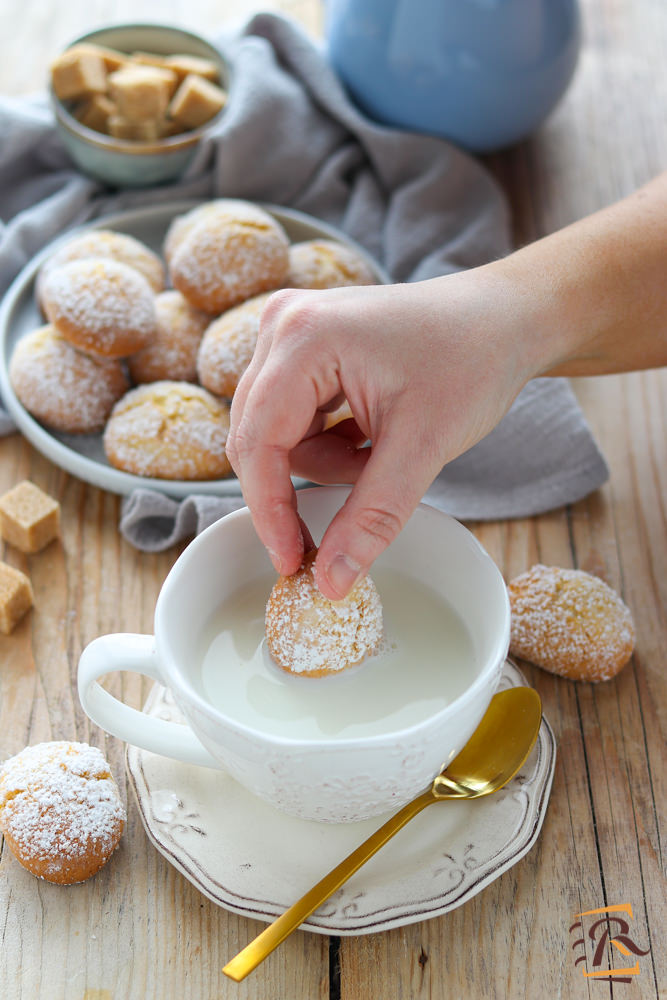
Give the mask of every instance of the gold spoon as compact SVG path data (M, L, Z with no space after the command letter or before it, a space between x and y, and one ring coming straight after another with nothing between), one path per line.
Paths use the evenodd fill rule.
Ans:
M540 698L535 690L524 687L514 687L494 695L479 725L468 742L449 766L435 778L430 788L406 805L252 941L224 966L223 973L239 983L337 890L398 831L411 819L433 802L454 799L471 799L488 795L503 787L520 769L532 749L538 734L542 715Z

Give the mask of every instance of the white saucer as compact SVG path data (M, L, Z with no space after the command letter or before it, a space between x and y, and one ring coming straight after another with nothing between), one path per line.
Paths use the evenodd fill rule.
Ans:
M120 494L128 494L139 488L154 489L176 498L184 498L194 493L213 495L241 495L237 477L208 481L166 480L137 476L112 467L106 458L101 434L66 434L49 429L33 418L18 399L9 380L9 362L15 346L20 338L46 323L36 302L34 287L39 268L58 246L70 240L74 234L93 229L111 229L135 237L160 254L166 232L172 219L201 203L191 200L160 204L101 217L89 224L68 232L49 244L26 265L12 284L0 304L0 394L17 427L38 451L67 472L97 487ZM390 279L365 250L339 230L305 213L271 205L263 205L284 227L291 242L320 238L332 239L350 246L365 259L380 284ZM306 480L294 478L295 486L305 485Z
M300 820L278 812L249 793L224 773L180 763L128 746L126 766L148 836L163 856L211 900L238 914L271 922L385 821L385 816L358 823L330 825ZM302 925L306 929L321 934L352 935L381 931L444 914L470 899L523 857L537 839L544 818L555 767L555 739L549 723L543 718L535 748L519 774L500 792L478 801L434 803L411 822ZM168 691L156 685L143 710L171 722L184 720ZM507 661L499 689L527 684L517 667Z

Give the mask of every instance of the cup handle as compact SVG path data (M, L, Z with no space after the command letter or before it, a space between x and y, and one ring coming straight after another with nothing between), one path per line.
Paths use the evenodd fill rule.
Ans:
M78 668L78 694L84 710L91 720L113 735L132 745L185 763L221 769L220 763L207 751L188 726L152 717L125 704L105 690L97 681L106 674L117 671L133 671L164 684L157 657L154 636L138 634L113 634L99 637L86 646L81 655Z

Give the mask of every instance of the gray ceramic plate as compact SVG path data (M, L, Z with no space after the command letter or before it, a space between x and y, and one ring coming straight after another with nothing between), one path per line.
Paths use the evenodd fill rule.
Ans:
M120 494L128 494L137 488L155 489L178 499L193 494L226 495L241 494L236 477L210 481L180 481L139 477L110 467L104 452L101 434L87 435L64 434L47 429L31 416L16 397L8 378L8 366L15 345L21 337L42 325L45 321L36 303L34 292L35 279L41 265L59 246L74 235L72 230L43 249L19 274L4 297L0 310L0 392L7 408L20 430L38 451L69 473L97 487ZM111 229L134 236L159 253L167 228L174 217L187 211L199 202L183 201L101 217L89 225L79 228L77 232L95 228ZM387 282L387 277L365 251L338 230L306 214L270 205L263 205L282 225L292 242L316 238L334 239L354 247L368 262L380 282ZM302 485L302 481L295 480L295 485Z
M277 812L223 773L183 764L128 746L126 766L147 834L162 855L211 900L238 914L271 922L383 823L385 816L353 824L326 824L300 820ZM536 842L545 815L555 768L555 738L547 720L543 718L536 746L518 775L501 791L483 800L434 804L415 818L302 925L304 929L323 934L352 935L377 932L441 915L462 905L520 860ZM167 690L156 686L143 711L174 722L184 719ZM516 666L507 661L498 689L525 685L526 681Z

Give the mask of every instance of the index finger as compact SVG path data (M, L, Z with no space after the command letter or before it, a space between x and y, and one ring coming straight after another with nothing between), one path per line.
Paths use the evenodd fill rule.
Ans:
M267 549L277 571L285 576L297 571L303 557L303 537L296 509L296 496L290 474L290 453L309 431L320 402L317 383L307 376L303 365L290 365L288 376L283 362L270 356L251 383L241 410L236 411L232 445L234 466L258 536Z
M234 429L239 420L245 406L246 399L257 375L261 369L270 351L276 314L280 312L281 305L288 300L289 291L281 290L272 295L265 305L261 313L255 348L250 363L243 373L232 398L231 409L232 428L230 434L233 440Z

